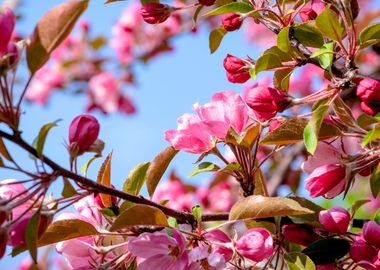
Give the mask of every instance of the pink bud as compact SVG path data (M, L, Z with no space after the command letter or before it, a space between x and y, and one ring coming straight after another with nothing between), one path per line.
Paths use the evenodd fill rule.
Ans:
M228 53L224 60L223 65L226 71L227 78L229 82L236 83L244 83L250 78L249 69L249 64L241 59L236 57L229 54Z
M376 248L380 248L380 226L374 221L370 221L365 224L364 224L362 233L365 240L370 244L376 247Z
M161 23L165 21L169 18L171 13L171 9L170 6L164 4L158 3L148 3L150 4L143 5L141 8L140 12L145 22L149 23L150 24L157 24Z
M210 6L214 4L216 0L198 0L199 3L204 6Z
M0 35L0 56L2 56L7 51L8 43L10 42L12 34L14 29L15 23L15 17L11 9L6 8L1 12L0 10L0 30L1 28Z
M302 21L304 22L308 22L308 21L316 19L318 15L317 14L313 9L309 8L303 8L299 13L300 16Z
M341 207L337 206L331 208L327 210L320 211L319 216L319 221L328 232L333 233L341 234L346 233L350 222L350 215L348 211Z
M226 31L230 31L229 32L237 30L241 27L243 20L242 16L236 13L229 13L222 16L222 25Z
M306 179L306 190L309 191L312 198L320 196L324 196L328 198L332 198L343 192L345 184L346 169L343 165L339 164L328 164L316 168Z
M274 88L263 86L256 86L249 89L245 92L245 100L250 108L253 110L257 118L261 121L265 121L270 119L274 117L278 112L282 112L289 106L290 102L290 97L284 92Z
M73 119L70 125L69 129L69 133L70 151L74 156L79 155L83 153L88 150L91 145L95 142L98 136L100 128L99 124L96 118L90 115L80 115Z
M358 235L353 242L350 249L349 253L352 259L356 262L363 261L361 260L371 261L377 254L377 253L376 249L368 244L365 240L362 235Z
M369 103L373 101L379 101L380 99L380 82L376 80L367 77L365 78L356 79L355 81L357 84L357 96L359 96L364 102Z
M319 239L318 235L314 232L312 227L307 225L301 224L286 224L288 225L284 225L282 230L282 234L286 240L292 243L298 244L301 245L306 246Z
M252 261L259 262L267 258L272 255L273 251L273 239L270 232L263 228L253 228L246 231L235 244L235 248L241 255L252 260Z

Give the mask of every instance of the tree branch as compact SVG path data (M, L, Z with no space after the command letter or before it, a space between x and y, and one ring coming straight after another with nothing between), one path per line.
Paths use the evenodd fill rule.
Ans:
M18 135L12 135L0 130L0 136L14 143L22 148L32 155L39 159L50 167L54 172L55 170L57 176L65 177L71 179L87 188L93 192L102 193L117 197L134 203L148 205L158 208L167 215L177 219L179 223L185 223L194 224L195 218L191 212L179 211L163 206L141 196L137 196L120 191L101 184L80 175L74 173L62 167L44 155L38 155L37 150L25 141ZM215 214L206 214L202 216L202 221L219 221L228 220L228 213L217 213Z

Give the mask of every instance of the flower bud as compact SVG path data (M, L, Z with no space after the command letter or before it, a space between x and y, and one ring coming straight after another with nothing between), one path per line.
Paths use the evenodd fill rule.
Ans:
M235 244L236 250L243 256L256 262L259 262L267 258L272 255L273 251L273 239L270 232L263 228L253 228L246 231Z
M286 93L277 89L269 87L263 86L256 86L245 91L245 100L248 105L254 112L259 121L266 121L274 117L277 113L285 110L291 103L290 98Z
M215 2L217 0L198 0L199 4L203 5L204 6L212 6Z
M284 225L282 230L282 234L286 240L292 243L298 244L303 246L307 246L313 242L314 242L319 239L319 236L314 232L312 227L307 225L301 224L286 224L288 225Z
M12 34L14 29L15 23L15 17L13 13L10 9L7 8L2 11L0 11L0 30L1 28L0 35L0 56L1 56L7 52L8 43L10 42Z
M341 207L337 206L331 208L327 210L320 211L319 216L319 221L328 232L333 233L341 234L346 233L350 222L350 215L348 211Z
M376 247L376 248L380 248L380 226L374 221L370 221L366 223L365 223L363 227L363 231L362 231L364 239L370 244Z
M234 13L229 13L222 16L222 25L225 30L230 32L233 31L237 30L241 27L243 20L242 16L240 14Z
M74 156L77 156L82 154L89 149L91 145L95 142L98 136L100 128L99 124L96 118L90 115L80 115L73 119L70 125L69 130L70 153Z
M207 240L211 242L212 249L212 253L214 253L221 254L226 262L227 262L231 259L233 255L233 251L230 248L220 245L220 243L230 243L231 239L222 231L217 229L212 229L214 230L209 231L205 236ZM214 242L215 244L212 243Z
M308 21L316 19L318 15L317 14L313 9L309 8L303 8L299 13L300 17L303 22L308 22Z
M373 101L379 101L380 99L380 82L376 80L366 77L368 78L365 78L355 79L355 83L357 83L357 89L356 93L364 102L369 103Z
M362 235L358 235L353 242L350 249L349 253L351 258L356 262L363 261L361 260L371 261L377 254L377 253L376 249L368 244L365 240Z
M310 191L310 196L313 198L320 196L324 196L327 198L333 198L342 192L343 192L345 184L346 170L345 166L338 164L328 164L316 168L306 179L306 190Z
M229 82L236 83L245 83L250 77L249 71L250 65L246 62L241 59L236 57L229 54L228 53L224 60L223 65L226 71L227 78Z
M150 4L143 5L141 8L140 12L145 22L149 23L150 24L157 24L161 23L165 21L169 18L171 13L171 9L170 6L164 4L158 3L148 3Z

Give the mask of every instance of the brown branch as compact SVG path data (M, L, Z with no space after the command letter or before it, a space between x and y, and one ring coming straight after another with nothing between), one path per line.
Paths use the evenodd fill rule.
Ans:
M134 203L152 206L157 208L167 215L177 219L179 223L185 223L194 224L195 218L191 212L179 211L163 206L141 196L137 196L120 191L101 184L80 175L74 173L62 167L44 155L38 155L37 150L21 138L21 135L12 135L2 131L0 131L0 136L14 143L22 148L32 155L39 159L50 167L57 175L71 179L92 191L98 193L102 193L117 197ZM228 213L216 213L214 214L204 214L202 217L202 221L219 221L228 220Z

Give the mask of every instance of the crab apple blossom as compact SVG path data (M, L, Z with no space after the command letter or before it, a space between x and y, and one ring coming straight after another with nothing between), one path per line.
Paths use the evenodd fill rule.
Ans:
M182 234L173 228L172 233L173 236L169 236L165 230L152 233L142 233L137 238L133 239L128 242L128 248L131 253L140 258L145 258L138 266L138 269L143 270L149 270L153 269L158 265L164 269L171 270L185 270L189 263L186 251L186 240Z
M247 104L253 111L258 120L262 121L266 121L274 117L278 112L282 112L291 104L290 97L286 93L280 90L270 87L258 85L251 88L245 90L243 97Z
M363 225L363 238L370 244L374 246L379 249L380 249L380 225L378 224L374 221L370 221Z
M243 21L243 17L239 14L235 13L229 13L222 16L222 25L225 30L229 32L235 31L239 29L241 26Z
M250 77L249 71L250 65L248 62L236 57L229 54L228 53L224 60L223 65L226 71L227 78L230 82L235 83L245 83Z
M341 234L346 233L350 222L350 215L348 211L341 207L336 206L319 212L319 220L322 225L328 232Z
M150 4L143 5L141 8L141 16L143 17L144 21L150 24L156 24L161 23L167 20L169 17L171 13L171 8L167 5L159 3L148 3Z
M100 127L98 120L94 117L90 115L80 115L75 117L71 123L69 129L69 137L68 135L70 146L69 144L70 152L73 156L80 155L87 151L94 142L95 142L99 135Z
M303 8L299 13L300 16L302 21L304 22L308 22L308 21L316 19L318 14L311 8Z
M217 93L212 96L211 102L202 106L197 103L192 106L199 116L200 119L204 124L212 135L220 139L224 139L229 129L232 128L240 135L249 125L248 108L246 104L240 96L232 91L223 91Z
M259 262L267 258L272 254L274 250L273 243L273 239L271 233L267 230L263 228L252 228L243 233L243 235L236 241L235 246L236 250L243 256L253 261Z
M214 253L221 254L226 262L230 261L233 255L233 250L225 245L227 243L231 243L231 239L222 231L218 229L214 229L210 231L208 231L205 235L206 239L211 242L212 252Z
M364 261L368 261L370 262L376 257L378 253L375 247L371 246L364 238L362 234L358 234L355 238L351 246L349 253L351 258L356 262Z
M318 167L308 176L306 180L306 184L305 188L309 191L312 198L320 196L323 196L327 198L333 198L340 194L344 190L346 178L346 168L344 165L331 163L333 164L328 164Z
M187 152L196 154L205 152L211 150L214 146L215 143L211 134L207 129L205 125L197 115L191 114L185 114L177 119L178 126L176 130L169 130L165 131L165 140L169 142L174 148L178 150L182 150Z
M357 84L357 88L356 93L359 98L360 96L361 102L361 107L364 112L370 115L375 115L379 110L379 106L378 104L380 100L380 82L376 80L367 77L365 78L356 79L355 81Z

